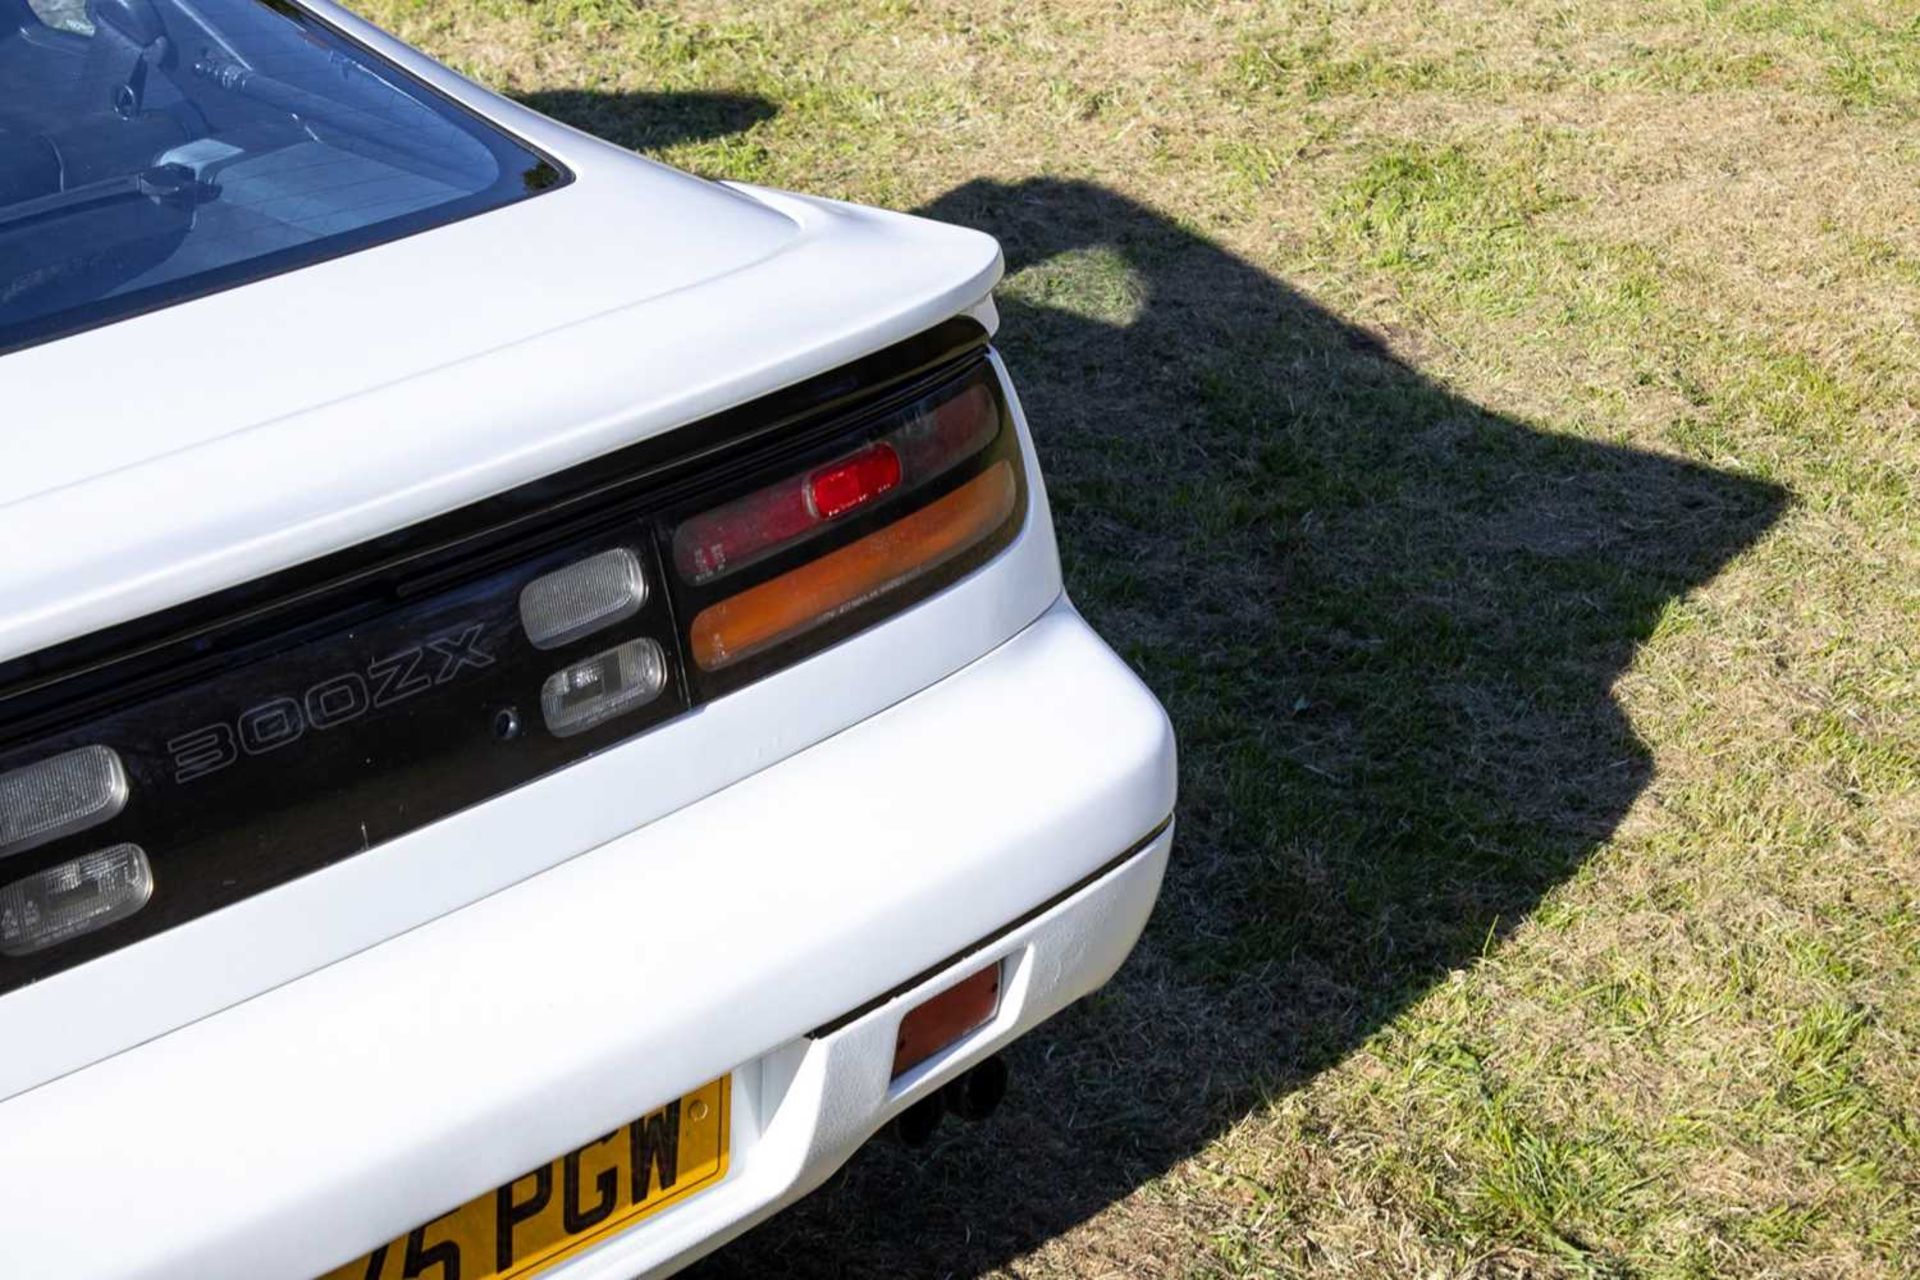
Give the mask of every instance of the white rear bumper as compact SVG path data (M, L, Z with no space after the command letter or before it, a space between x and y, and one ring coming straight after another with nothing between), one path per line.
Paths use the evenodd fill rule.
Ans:
M1002 647L924 692L695 804L454 913L222 1012L0 1104L0 1276L309 1278L722 1073L736 1073L734 1164L727 1181L569 1263L555 1277L622 1277L687 1260L808 1190L898 1109L1105 979L1130 949L1158 889L1170 831L1118 866L1097 874L1163 822L1175 799L1172 733L1152 696L1063 602ZM815 1041L806 1034L958 956L917 988L923 995L999 956L1012 958L1002 1013L960 1047L889 1087L893 1026L916 996L908 992Z
M733 1168L727 1182L549 1274L550 1280L622 1280L674 1271L805 1195L837 1169L883 1123L1080 997L1102 986L1130 952L1156 898L1172 841L1171 824L1133 856L1039 916L822 1039L796 1040L735 1077L739 1115ZM996 1019L894 1085L890 1079L897 1027L902 1014L939 990L999 959L1006 962L1006 991Z

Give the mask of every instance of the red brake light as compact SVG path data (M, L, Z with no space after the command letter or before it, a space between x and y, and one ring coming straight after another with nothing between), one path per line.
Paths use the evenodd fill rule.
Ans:
M895 488L900 482L902 471L898 454L886 442L878 442L812 473L805 485L810 507L821 520L831 519L868 502Z

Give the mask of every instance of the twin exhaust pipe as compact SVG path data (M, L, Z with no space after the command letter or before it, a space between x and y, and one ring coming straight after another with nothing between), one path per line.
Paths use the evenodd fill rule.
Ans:
M889 1128L898 1141L910 1148L921 1147L931 1140L943 1117L949 1113L968 1122L983 1122L996 1110L1006 1095L1010 1073L1004 1058L997 1054L975 1065L937 1091L916 1102L890 1122Z

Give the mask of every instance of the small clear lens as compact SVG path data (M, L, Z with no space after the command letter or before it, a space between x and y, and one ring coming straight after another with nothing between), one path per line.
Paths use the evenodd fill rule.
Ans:
M628 548L614 548L532 580L521 592L519 604L522 623L531 642L541 650L561 647L635 615L645 603L646 586L639 558Z
M666 685L665 653L656 641L642 637L570 665L546 679L541 692L542 712L549 730L560 738L580 733L652 701Z
M0 775L0 857L18 853L110 820L122 810L128 797L128 780L118 755L109 747L93 745L70 751Z
M145 852L135 844L119 844L58 865L0 888L0 953L12 957L27 955L127 918L141 909L152 895L153 877Z

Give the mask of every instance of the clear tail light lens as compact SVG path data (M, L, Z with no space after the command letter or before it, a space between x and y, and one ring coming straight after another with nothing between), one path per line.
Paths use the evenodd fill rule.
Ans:
M541 650L558 648L611 627L637 614L646 600L646 581L639 557L629 548L620 547L601 552L534 579L519 594L519 613L530 642Z
M0 888L0 954L18 958L127 918L144 906L153 892L153 877L146 854L137 844L120 844L59 864Z
M118 754L108 747L93 745L51 756L24 767L0 773L0 859L107 822L121 811L128 797L128 781Z
M548 677L541 690L541 703L544 719L550 731L558 737L570 737L651 702L664 689L667 678L666 656L660 645L650 638L637 639L572 664Z

